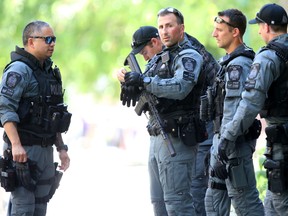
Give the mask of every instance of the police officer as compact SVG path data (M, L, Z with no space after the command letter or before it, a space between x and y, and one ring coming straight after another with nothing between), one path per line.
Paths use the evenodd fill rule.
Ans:
M163 45L160 38L158 33L158 29L152 26L142 26L133 34L131 46L133 53L142 55L145 60L148 61L147 67L149 67L152 58L158 53L162 52ZM159 174L157 163L151 149L149 156L148 167L149 171L150 183L150 194L151 202L153 206L154 216L168 216L165 206L162 187L160 183ZM122 82L121 87L122 103L128 106L133 105L133 99L139 96L139 91L136 91L133 87L125 85L125 75L127 72L124 67L117 71L117 77L120 82ZM131 90L128 92L126 91Z
M195 215L200 216L206 216L205 206L205 202L204 202L206 191L208 187L208 180L209 176L207 172L207 162L209 154L210 149L212 145L213 135L213 124L209 110L211 109L211 105L208 100L207 93L207 88L211 88L214 82L215 76L220 67L218 63L215 59L197 39L185 33L194 48L202 55L203 59L202 72L205 72L206 77L204 85L202 90L200 102L200 119L206 123L206 127L208 138L203 142L199 143L196 158L196 162L193 167L192 174L192 180L191 191L193 198L195 209Z
M71 114L67 111L67 107L63 103L63 92L60 72L57 67L52 67L53 63L50 58L54 51L56 40L53 29L48 23L41 21L32 21L24 28L22 37L24 48L16 46L16 50L11 53L11 62L5 68L2 81L0 87L0 115L1 123L4 128L4 140L8 149L12 150L12 155L15 166L18 184L15 190L11 192L9 215L17 216L24 215L46 216L47 203L53 195L57 183L56 176L60 172L56 169L53 159L53 145L56 145L61 163L59 169L66 171L69 167L70 161L67 151L67 145L64 145L61 133L67 131L70 123Z
M150 156L155 158L157 165L157 170L163 191L166 208L169 216L176 215L187 216L195 215L193 200L190 192L192 179L192 168L195 163L195 158L197 151L197 146L200 139L196 140L196 124L198 130L203 129L199 127L199 103L201 90L205 79L205 74L200 73L203 61L202 56L192 48L191 44L184 32L184 20L183 16L177 9L169 7L159 11L158 16L158 31L162 42L165 46L162 52L153 57L150 64L145 71L144 76L134 71L125 74L125 83L128 85L140 86L153 96L156 107L164 124L165 131L168 135L168 139L172 141L173 148L175 149L176 155L172 157L167 147L166 139L164 140L156 123L156 117L151 114L151 110L147 110L150 114L147 128L150 135Z
M195 165L192 170L193 174L191 192L192 193L195 206L195 214L205 216L204 198L208 183L208 176L205 171L204 160L212 144L212 137L213 133L212 122L205 118L204 121L207 121L207 131L209 135L208 139L201 143L199 143L199 147L197 153ZM141 26L133 35L132 42L131 44L133 53L142 55L144 59L149 61L147 67L149 68L150 59L156 54L163 50L162 43L159 37L157 28L150 26ZM164 202L162 186L160 182L157 162L152 150L151 152L148 165L150 180L150 191L151 199L154 209L154 215L159 215L163 216L167 214ZM213 57L197 39L190 35L186 34L193 46L202 56L205 62L202 68L206 74L205 86L204 89L213 84L214 76L219 69L219 66L217 62ZM121 88L121 92L128 95L125 97L122 96L122 103L125 99L124 104L131 105L132 101L128 101L133 99L136 92L128 92L124 84L124 78L127 71L123 68L117 71L117 77L120 82L122 82ZM131 89L131 86L127 87ZM207 110L207 107L203 108Z
M230 150L233 154L229 155L229 160L218 160L218 147L220 139L228 123L233 119L241 98L241 94L244 89L244 83L249 72L252 61L254 57L254 52L244 44L243 38L246 28L246 18L242 12L236 9L230 9L218 12L218 16L214 20L214 29L212 36L216 38L217 45L225 50L227 54L219 60L221 68L217 74L215 82L215 86L209 93L212 97L213 105L214 133L213 144L211 148L211 153L209 171L209 187L206 192L205 201L205 206L207 215L230 216L231 199L237 215L264 215L264 211L263 206L259 198L259 194L256 188L256 184L252 158L256 143L256 137L259 136L261 129L258 121L255 121L255 129L251 132L248 130L243 132L238 138L233 146Z
M251 70L245 85L245 90L242 94L242 98L233 118L226 124L222 131L220 145L219 149L221 153L220 156L223 159L232 157L229 151L235 144L235 140L251 125L253 120L259 112L261 117L265 118L268 126L265 130L267 137L267 143L266 160L263 166L267 169L268 183L268 188L266 197L264 201L265 211L266 215L273 216L287 215L288 211L288 201L287 166L288 160L287 137L286 128L288 120L287 93L287 62L287 53L288 42L287 27L288 19L287 14L283 7L276 4L265 4L256 15L255 19L249 21L250 24L258 24L259 28L259 33L267 46L261 49L256 55L252 65Z

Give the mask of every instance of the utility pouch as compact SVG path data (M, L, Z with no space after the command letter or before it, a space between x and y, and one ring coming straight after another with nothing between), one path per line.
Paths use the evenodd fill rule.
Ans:
M168 119L165 119L163 120L164 124L164 130L166 133L170 133L173 137L177 137L179 136L178 131L179 126L178 125L176 120L172 118Z
M62 116L59 127L59 132L62 132L60 133L68 131L70 125L72 114L66 111L64 111Z
M194 123L195 127L195 134L197 143L200 143L208 139L208 134L206 128L206 123L198 118L193 118Z
M283 162L271 160L272 159L268 159L264 161L264 166L267 170L266 175L267 173L268 183L268 188L271 192L276 193L282 193L288 189L287 181L288 183L287 176L287 170L285 173L285 167Z
M213 121L213 129L214 133L219 133L220 131L221 124L221 120L222 116L216 116L214 120Z
M8 158L4 157L0 157L0 177L1 187L3 187L7 193L8 192L14 191L17 185L17 181L15 169L12 164L12 158L11 160Z
M280 129L278 125L273 125L265 128L265 132L267 136L267 138L266 138L269 143L281 143L283 134Z
M22 163L16 162L15 165L16 169L16 173L17 179L19 183L19 186L22 186L28 190L32 192L35 191L36 185L36 181L32 178L31 173L30 167L28 162Z
M249 140L259 139L257 138L259 137L261 133L262 127L261 121L257 119L255 119L250 127L249 126L248 133L244 136Z
M228 172L229 179L231 182L234 188L239 189L241 189L247 186L248 184L245 173L244 165L242 160L234 159L228 161L229 165Z
M189 122L189 123L181 125L180 128L180 134L179 138L182 140L183 144L189 146L193 146L197 145L196 135L195 124L194 126L193 122Z
M63 172L57 170L58 163L54 163L55 167L55 174L53 184L52 182L51 188L49 192L49 201L52 198L59 186L63 175Z
M203 121L207 121L208 119L208 99L207 95L202 95L200 98L200 119Z
M45 130L55 133L56 132L61 132L59 133L65 132L67 131L70 125L71 118L72 114L67 111L67 106L66 106L63 104L59 104L56 106L49 106L48 111L47 117L45 122L46 122L45 126Z

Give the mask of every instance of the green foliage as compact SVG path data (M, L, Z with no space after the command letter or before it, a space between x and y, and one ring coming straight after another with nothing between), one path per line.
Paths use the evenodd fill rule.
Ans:
M0 58L0 62L2 69L9 61L9 52L14 49L15 45L22 46L21 36L24 26L29 22L33 20L40 19L49 22L54 29L57 39L56 50L53 58L56 64L60 67L65 85L79 92L86 93L92 93L98 101L104 99L109 101L118 100L119 90L119 84L115 75L115 70L123 66L123 61L130 51L130 44L132 35L139 26L146 25L152 25L157 26L157 21L156 16L159 9L169 6L175 7L181 11L185 18L186 31L199 39L216 58L225 54L223 49L219 49L211 35L213 28L213 19L218 11L235 7L241 10L247 15L247 19L254 18L255 14L264 3L259 1L239 0L232 1L224 0L184 0L180 1L164 0L160 1L138 0L48 0L44 1L30 0L2 0L0 3L0 12L1 16L0 25L1 53ZM247 44L256 50L265 44L258 38L257 27L248 26L246 35L244 39ZM144 68L144 63L142 59L138 58Z
M257 188L259 192L259 197L263 202L266 194L267 185L266 170L263 166L263 165L265 158L264 154L265 148L263 148L256 151L256 155L259 157L258 160L258 168L257 166L255 170L257 170L256 172L256 176Z

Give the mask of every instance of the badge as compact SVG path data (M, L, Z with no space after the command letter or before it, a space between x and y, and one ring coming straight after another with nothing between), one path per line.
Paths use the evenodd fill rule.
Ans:
M182 63L183 65L185 70L192 72L193 72L196 65L196 62L193 58L185 57L182 59Z
M251 66L250 74L249 72L248 79L250 80L254 80L257 76L259 72L260 68L260 64L258 63L254 64Z
M15 72L9 72L6 79L6 86L10 88L15 88L17 84L21 81L22 78L21 75Z

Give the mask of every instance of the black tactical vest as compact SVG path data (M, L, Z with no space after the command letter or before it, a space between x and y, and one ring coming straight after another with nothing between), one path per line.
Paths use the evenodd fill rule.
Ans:
M159 104L157 108L160 114L166 114L171 113L176 111L199 112L200 99L200 95L205 81L205 74L201 71L196 85L193 88L191 92L187 95L185 99L181 100L176 100L164 98L158 98ZM149 63L147 68L145 72L149 76L153 76L158 75L161 79L170 78L174 77L174 72L171 67L174 60L179 54L183 50L188 48L193 49L190 43L188 42L181 46L177 45L173 47L168 49L164 49L161 53L157 54L152 60L154 62Z
M212 118L214 125L214 132L217 133L219 132L223 116L224 100L226 92L225 89L225 75L227 68L226 68L229 63L230 62L235 58L239 56L243 56L249 58L253 60L255 55L255 52L251 49L247 47L244 48L246 49L243 49L237 50L228 55L224 56L219 62L220 66L221 65L220 69L217 74L215 79L214 86L211 90L213 91L210 94L212 98L211 97L212 105L211 114L207 114Z
M261 118L265 118L270 116L277 117L287 117L288 115L288 47L283 44L275 42L270 42L263 48L262 48L260 52L265 51L263 50L271 49L275 51L277 56L281 59L280 71L281 69L280 75L278 79L272 83L268 91L268 96L266 100L263 108L260 113Z
M20 123L16 126L21 139L21 134L32 134L41 137L47 137L54 136L58 132L64 132L68 130L72 114L67 111L67 106L63 104L63 95L61 76L58 67L52 68L52 61L49 59L45 61L44 66L50 67L47 72L42 70L37 59L32 55L17 46L16 51L11 53L11 62L4 68L7 68L12 62L20 61L29 66L33 71L33 75L38 83L39 91L39 95L32 98L26 98L22 97L19 103L19 107L17 113L20 119Z

